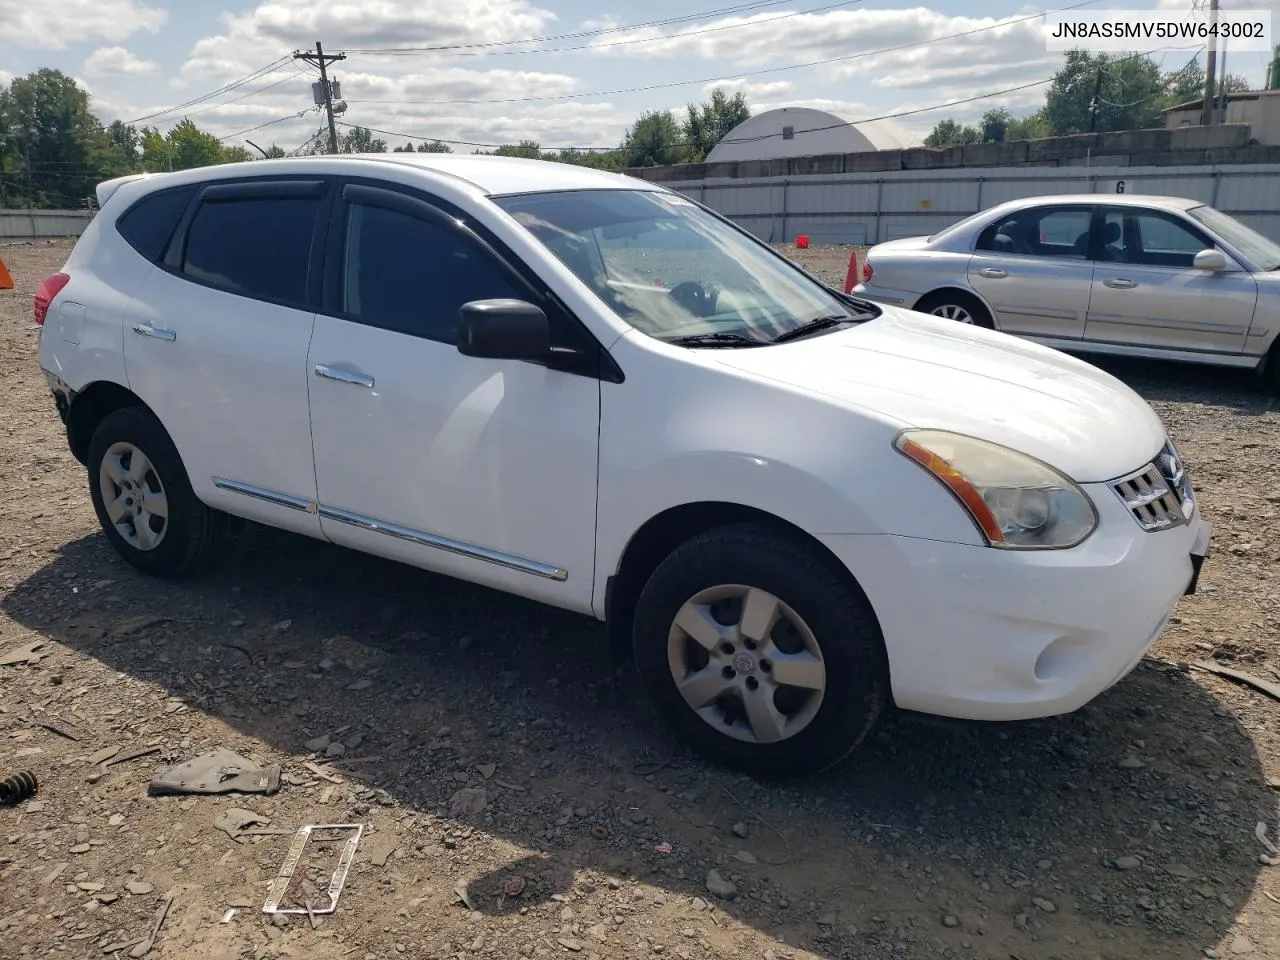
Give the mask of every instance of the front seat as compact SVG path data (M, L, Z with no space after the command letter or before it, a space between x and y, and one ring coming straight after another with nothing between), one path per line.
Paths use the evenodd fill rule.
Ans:
M1122 229L1120 224L1113 221L1106 223L1104 233L1104 245L1101 259L1108 262L1121 262L1125 260L1124 252L1117 244L1122 238Z

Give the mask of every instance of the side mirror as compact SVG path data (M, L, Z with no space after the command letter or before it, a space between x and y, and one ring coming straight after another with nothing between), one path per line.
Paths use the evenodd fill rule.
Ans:
M460 308L457 341L457 349L463 355L483 358L517 360L536 360L546 358L550 353L550 332L548 319L540 308L525 301L510 299L470 301Z
M1215 249L1206 249L1197 253L1194 258L1193 265L1195 269L1213 272L1225 270L1228 265L1227 259L1223 253Z

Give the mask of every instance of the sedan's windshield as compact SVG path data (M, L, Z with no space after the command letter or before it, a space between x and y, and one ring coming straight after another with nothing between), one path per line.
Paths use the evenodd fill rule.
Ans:
M1264 271L1280 270L1280 246L1234 218L1210 206L1202 205L1189 209L1187 213L1226 243L1233 247Z
M548 248L624 320L649 336L693 346L750 346L773 341L803 327L815 334L836 326L828 318L849 322L869 319L879 313L871 304L862 310L842 300L762 246L682 197L656 192L625 189L529 194L494 199Z

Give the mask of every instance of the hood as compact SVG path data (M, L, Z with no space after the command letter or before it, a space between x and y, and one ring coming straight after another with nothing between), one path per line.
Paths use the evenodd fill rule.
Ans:
M1060 352L1012 336L886 306L881 317L856 327L773 347L714 351L715 360L744 372L816 394L907 427L945 429L998 443L1037 457L1081 484L1121 477L1151 461L1165 442L1165 429L1151 407L1133 390L1100 369Z

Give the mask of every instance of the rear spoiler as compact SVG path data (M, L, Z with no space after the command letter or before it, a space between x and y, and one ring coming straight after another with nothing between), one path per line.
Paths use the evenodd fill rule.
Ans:
M145 173L128 175L104 181L98 184L96 188L96 197L98 208L102 209L117 190L126 183L141 179L149 175Z

